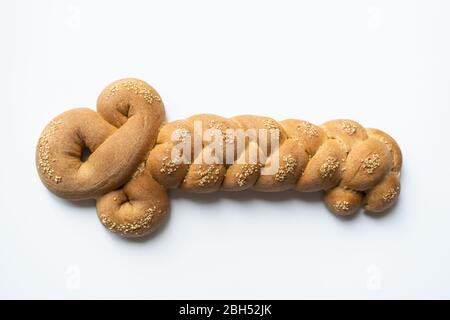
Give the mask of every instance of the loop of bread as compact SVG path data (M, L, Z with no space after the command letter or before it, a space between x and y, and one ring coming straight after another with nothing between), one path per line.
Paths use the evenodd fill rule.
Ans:
M139 237L156 229L163 221L168 208L168 198L164 187L154 181L144 161L154 144L160 127L164 119L164 106L158 93L146 83L137 79L123 79L113 83L103 90L97 101L97 112L84 108L73 109L58 116L47 125L39 139L36 151L36 162L40 178L47 188L60 197L73 200L79 200L93 198L97 200L97 212L100 220L110 230L126 237ZM91 153L86 161L80 160L85 149Z
M399 196L402 159L400 148L392 137L377 129L366 129L356 122L349 120L333 120L318 126L305 121L289 119L279 122L267 117L244 115L227 119L215 115L203 114L164 124L164 106L158 93L149 85L139 79L123 79L113 83L103 90L97 101L97 112L85 108L73 109L62 114L50 122L41 134L36 151L36 161L40 178L48 189L60 197L75 200L93 198L97 200L97 211L100 221L110 230L126 237L139 237L156 230L165 219L168 209L167 188L179 188L193 192L213 192L218 190L237 191L251 189L267 192L283 191L291 189L303 192L325 191L325 202L331 211L340 215L354 214L362 206L370 212L382 212L391 206ZM248 161L250 150L261 149L260 140L247 141L240 150L234 147L237 137L228 133L238 130L276 129L278 133L278 147L272 146L269 138L266 147L270 151L266 159L258 158L256 163ZM216 129L223 133L223 157L230 156L225 151L228 143L233 143L232 163L197 163L195 159L211 152L213 139L208 140L194 131L195 122L201 123L202 127ZM196 137L201 139L200 153L189 154L193 163L173 162L171 153L174 146L188 136L192 147ZM279 162L278 170L270 174L261 174L275 159ZM90 153L88 160L82 161L82 154L87 149Z

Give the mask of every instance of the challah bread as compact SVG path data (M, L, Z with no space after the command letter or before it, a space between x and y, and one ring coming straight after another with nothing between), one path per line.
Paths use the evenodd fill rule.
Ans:
M356 122L349 120L333 120L318 126L305 121L289 119L279 122L267 117L245 115L228 118L207 114L196 115L186 119L164 123L164 106L158 93L149 85L139 79L123 79L113 83L103 90L97 101L97 112L81 108L68 111L53 119L42 132L36 151L36 162L40 178L48 189L60 197L75 200L96 198L99 219L110 230L126 237L139 237L152 232L163 222L169 207L166 189L177 188L191 192L203 193L221 190L238 191L249 189L266 192L278 192L291 189L303 192L325 191L325 203L332 212L345 216L353 214L362 206L370 212L383 212L395 203L400 193L400 174L402 159L400 148L392 137L377 129L366 129ZM181 145L188 148L176 158L173 153ZM81 160L84 148L92 153L85 162ZM238 133L254 131L260 133L253 138ZM212 132L207 134L196 130L198 126Z

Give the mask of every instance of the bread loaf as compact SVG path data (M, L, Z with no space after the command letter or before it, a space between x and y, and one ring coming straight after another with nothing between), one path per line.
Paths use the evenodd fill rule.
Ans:
M40 179L50 191L63 198L77 200L95 198L99 220L110 230L126 237L141 237L157 229L165 219L169 206L167 189L178 188L191 192L203 193L221 190L238 191L249 189L265 192L279 192L292 189L302 192L325 192L325 203L332 212L345 216L353 214L362 206L368 211L378 213L384 211L393 205L399 196L402 155L399 147L392 137L378 129L367 129L353 120L333 120L318 126L302 120L291 119L279 121L263 116L245 115L227 118L209 114L195 115L189 118L172 122L164 122L164 106L160 96L152 87L140 80L131 78L116 81L103 90L97 101L97 112L84 108L73 109L58 116L47 125L39 139L36 152L36 163ZM86 149L90 156L84 161L81 156ZM196 126L206 130L207 135L196 131ZM256 132L256 136L238 134ZM180 145L188 149L179 151Z

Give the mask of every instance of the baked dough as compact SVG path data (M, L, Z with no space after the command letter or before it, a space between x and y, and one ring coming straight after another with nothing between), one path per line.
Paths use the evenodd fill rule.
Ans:
M350 120L333 120L318 126L302 120L289 119L279 122L268 117L245 115L228 118L207 114L196 115L184 120L164 123L164 107L161 97L151 86L141 80L129 78L114 82L103 90L97 101L97 112L84 108L73 109L58 116L47 125L39 139L36 151L36 162L39 175L45 186L56 195L70 200L96 199L97 212L100 220L108 229L126 237L139 237L150 233L160 226L167 214L169 202L166 190L170 188L179 188L190 192L239 191L250 189L266 192L282 191L291 189L303 192L325 191L325 203L332 212L345 216L353 214L363 205L366 210L377 213L385 211L395 203L400 191L400 171L402 163L402 156L399 146L391 136L377 129L366 129L357 122ZM237 136L228 132L265 129L278 135L277 146L272 145L270 139L266 146L271 152L264 158L259 158L254 162L246 161L252 147L258 150L260 140L245 140L242 150L233 149L233 163L206 163L192 160L211 151L212 142L200 137L200 152L189 154L191 163L173 161L172 152L174 146L185 141L189 136L189 145L193 147L196 135L194 123L200 123L204 129L212 128L223 134L223 152L220 156L224 159L227 144L236 142ZM263 170L277 160L278 170L269 174L262 174ZM91 155L83 162L82 155L88 149Z

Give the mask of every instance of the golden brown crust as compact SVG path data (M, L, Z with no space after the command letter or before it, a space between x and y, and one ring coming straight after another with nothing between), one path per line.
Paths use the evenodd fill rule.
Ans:
M361 206L363 195L362 193L348 189L339 186L332 189L328 190L325 194L324 200L328 208L333 212L339 215L344 216L348 216L356 213Z
M136 182L133 177L141 164L154 144L161 124L164 118L164 107L158 93L145 82L135 79L123 79L113 83L103 90L97 101L97 112L84 108L70 110L55 118L44 130L39 140L36 152L36 162L39 175L45 186L54 193L63 198L75 200L98 198L97 209L103 220L109 227L120 222L110 222L116 211L115 202L107 203L111 192L125 185L122 190L131 190L131 194L139 194L137 200L141 201L140 197L158 195L161 213L156 213L151 223L132 232L134 236L144 235L154 228L155 223L159 223L159 216L164 215L168 204L167 200L163 198L162 186L154 183L149 186L150 175L142 175ZM120 216L126 219L119 223L126 223L134 214L135 210L127 200L120 206ZM86 147L92 153L84 163L80 157Z
M400 194L401 189L399 175L395 172L391 172L377 185L366 193L365 202L364 206L365 210L375 213L381 213L389 208L394 205Z
M402 165L402 153L400 148L396 141L389 135L386 133L378 129L369 128L368 127L367 132L370 136L378 139L384 143L392 155L393 160L393 164L392 171L399 172L400 172Z
M289 137L290 138L299 141L303 146L306 152L312 157L316 153L320 146L324 143L327 138L325 131L320 127L306 121L298 120L289 119L279 122Z
M370 138L354 145L347 158L346 162L347 164L342 176L342 184L352 189L363 191L370 189L382 179L392 167L393 163L391 154L384 143L374 138Z
M268 158L267 163L274 160L271 158L278 157L279 162L278 169L275 173L271 174L261 175L252 188L259 191L274 192L283 191L293 189L300 176L303 172L309 159L307 154L297 140L291 139L287 139L280 147L277 153Z
M165 188L155 181L149 174L147 168L142 171L137 171L136 175L120 189L112 191L102 196L97 199L97 215L104 226L111 231L125 237L131 238L144 236L156 230L164 221L167 215L169 201Z
M270 192L292 189L304 192L325 191L324 202L337 215L350 215L355 213L364 201L365 209L374 212L381 212L393 205L400 192L400 175L402 156L399 146L392 137L377 129L366 129L355 121L342 119L330 121L318 126L302 120L289 119L280 122L267 117L248 115L237 116L229 119L209 114L195 115L189 118L163 124L164 106L157 92L145 82L135 79L123 79L110 84L100 95L97 102L97 112L84 108L70 110L53 119L40 136L36 152L36 163L41 180L49 190L61 197L74 200L96 198L98 217L107 228L125 237L139 237L152 232L164 221L168 208L167 188L180 188L187 191L200 193L213 192L218 190L239 191L251 188L259 191ZM182 144L189 146L189 152L175 162L173 155L174 147ZM259 135L252 137L239 134L266 129L267 146ZM86 147L92 153L85 162L80 159ZM243 148L239 150L235 143L243 138ZM274 163L279 163L274 172L268 170ZM221 165L204 159L223 160ZM194 145L195 138L200 138L200 146ZM267 157L260 155L262 150L269 151ZM215 140L215 133L220 133L220 141ZM274 134L278 139L277 143L271 140ZM196 127L199 123L202 131L197 132Z
M354 214L361 205L365 193L369 194L372 189L382 189L383 179L391 172L399 172L401 165L401 153L396 141L380 130L373 129L367 130L357 122L344 119L330 121L320 126L301 120L290 119L278 122L270 118L250 115L237 116L227 119L211 115L201 114L184 120L166 124L162 127L157 146L150 153L149 161L156 169L151 171L156 180L168 188L177 187L193 192L213 192L217 190L239 191L251 188L258 191L273 192L291 189L304 192L327 191L325 201L332 211L340 215ZM181 124L193 135L194 120L201 120L203 127L207 126L211 121L220 129L226 128L247 130L252 129L278 129L280 142L277 149L272 150L267 159L249 162L249 148L261 148L258 141L247 141L244 149L234 154L234 160L241 160L229 165L211 165L199 164L181 165L175 174L162 174L158 172L163 164L162 158L166 157L173 143L170 138L173 132ZM276 172L269 174L261 174L274 161L274 157L278 158L279 168ZM211 146L203 141L201 153L205 153ZM374 201L375 193L371 193L370 204ZM374 206L366 205L366 210L371 210ZM162 145L167 148L164 153Z
M343 143L347 152L351 150L354 144L358 143L368 138L365 128L358 123L352 120L341 119L339 120L332 120L325 123L321 126L326 132L329 139L330 138L337 139Z

